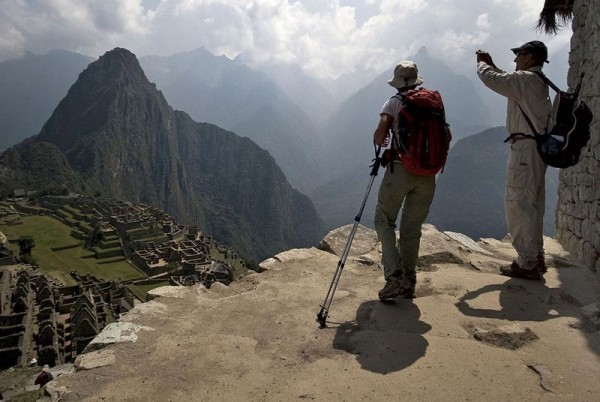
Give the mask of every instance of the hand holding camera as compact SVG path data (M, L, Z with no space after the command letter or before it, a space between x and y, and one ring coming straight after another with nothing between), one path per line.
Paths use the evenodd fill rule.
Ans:
M483 62L495 68L497 67L495 65L490 54L483 50L480 49L476 51L477 58L477 62Z

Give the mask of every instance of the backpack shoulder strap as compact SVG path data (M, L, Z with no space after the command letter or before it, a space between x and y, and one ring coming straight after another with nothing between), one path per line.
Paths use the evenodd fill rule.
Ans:
M558 93L562 91L551 81L547 78L547 76L540 71L533 71L533 73L534 73L538 76L549 86L556 92Z
M394 133L394 130L392 130L392 136L391 149L394 149L399 152L406 152L406 147L403 141L402 137L407 135L405 121L403 121L402 114L401 112L407 97L405 93L399 92L391 98L399 99L400 103L398 114L395 118L399 120L396 122L398 129L398 133Z
M526 121L534 134L533 136L528 135L519 133L514 133L509 135L504 141L504 143L505 143L511 140L516 137L528 137L526 138L536 139L538 134L533 124L528 116L519 104L517 102L517 104L523 115Z

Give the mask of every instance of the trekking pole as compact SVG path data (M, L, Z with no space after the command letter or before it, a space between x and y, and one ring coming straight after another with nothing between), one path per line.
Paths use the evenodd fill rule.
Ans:
M359 224L364 209L370 192L375 178L377 176L379 168L381 164L380 154L381 146L376 146L375 157L371 166L370 180L359 211L354 220L354 223L349 236L337 265L336 271L324 302L321 306L321 310L317 315L317 322L319 322L321 328L325 328L329 309L342 272L344 268L346 260L350 250L352 242Z

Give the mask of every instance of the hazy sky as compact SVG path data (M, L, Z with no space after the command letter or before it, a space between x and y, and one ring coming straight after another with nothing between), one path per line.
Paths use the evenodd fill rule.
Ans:
M0 62L18 57L25 51L41 54L53 49L61 48L96 57L115 47L126 47L138 56L171 54L203 47L217 55L224 54L232 58L240 56L249 64L280 61L297 63L312 75L334 77L357 70L366 70L374 73L390 68L425 45L433 56L443 59L458 71L473 70L474 52L478 47L490 51L498 65L513 69L513 56L508 49L529 40L538 39L548 43L551 63L553 54L562 51L563 59L556 62L566 63L565 52L571 36L570 26L551 38L533 29L545 0L246 0L0 0Z

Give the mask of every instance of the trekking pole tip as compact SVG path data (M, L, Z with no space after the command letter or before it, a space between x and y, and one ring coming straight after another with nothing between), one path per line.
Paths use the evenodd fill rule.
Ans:
M321 328L325 328L326 327L326 323L327 313L323 307L317 315L317 319L315 320L319 323L319 327Z

